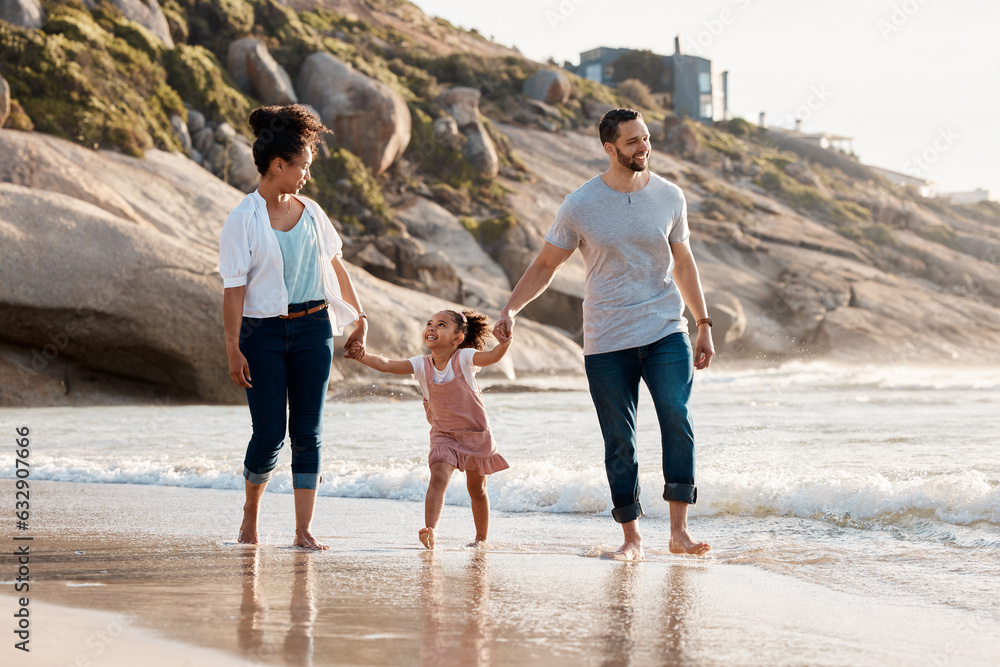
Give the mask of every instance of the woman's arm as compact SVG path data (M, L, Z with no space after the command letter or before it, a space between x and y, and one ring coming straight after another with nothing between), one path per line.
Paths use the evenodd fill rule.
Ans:
M229 370L232 380L238 385L245 388L252 388L249 368L246 358L241 352L239 346L240 333L244 308L245 286L225 288L224 292L223 315L227 354L229 362Z
M338 280L341 291L342 298L356 309L359 314L363 312L360 299L341 257L337 255L331 262ZM355 324L355 328L348 337L343 347L345 357L360 360L364 355L364 349L367 333L367 316L359 317Z

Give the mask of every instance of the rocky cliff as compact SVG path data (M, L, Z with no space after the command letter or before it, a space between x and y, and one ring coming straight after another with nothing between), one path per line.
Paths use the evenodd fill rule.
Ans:
M0 85L6 129L0 130L0 404L49 404L131 399L240 401L240 393L228 379L221 326L221 283L217 274L217 237L227 212L256 184L244 116L255 104L300 100L313 105L336 134L322 145L308 190L335 219L372 324L371 349L397 357L418 353L422 318L447 304L466 304L494 314L539 248L563 196L606 167L595 124L607 108L634 103L614 91L523 58L517 52L423 14L411 3L346 0L148 0L121 0L90 7L74 2L48 2L28 20L0 20ZM721 363L773 362L802 357L878 363L995 363L1000 355L1000 205L954 206L893 187L850 158L801 146L738 119L712 127L696 125L655 108L645 110L655 145L652 169L681 186L687 195L694 248L707 293ZM526 309L514 348L498 375L579 373L583 268L574 256L543 297ZM334 387L364 391L382 378L340 358L334 363Z

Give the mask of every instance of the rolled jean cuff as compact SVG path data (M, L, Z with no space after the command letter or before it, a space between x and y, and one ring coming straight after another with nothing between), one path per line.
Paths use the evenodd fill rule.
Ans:
M260 473L251 472L248 468L244 467L243 475L246 480L254 484L263 484L268 482L272 475L273 470Z
M316 489L321 479L319 473L292 473L293 489Z
M612 515L616 522L621 523L627 523L635 520L644 515L643 514L639 501L629 505L612 509Z
M690 504L695 504L697 499L697 489L694 485L682 483L666 483L664 489L663 499L667 501L673 501L684 502Z

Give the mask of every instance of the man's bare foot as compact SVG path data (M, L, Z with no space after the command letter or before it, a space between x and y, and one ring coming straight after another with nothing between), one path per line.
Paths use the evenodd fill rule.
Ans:
M711 550L711 546L703 542L695 542L688 532L684 530L671 535L669 543L669 551L674 554L698 555L699 556L704 555Z
M329 550L330 546L319 543L311 533L310 531L306 531L302 532L297 530L294 546L307 549L316 550Z
M604 553L602 557L623 561L640 561L644 560L644 551L640 542L625 542L617 551Z
M256 516L249 516L245 515L240 528L237 542L241 544L259 544L259 538L257 526Z
M435 548L436 530L430 527L426 527L419 530L418 535L420 541L427 549L432 550Z

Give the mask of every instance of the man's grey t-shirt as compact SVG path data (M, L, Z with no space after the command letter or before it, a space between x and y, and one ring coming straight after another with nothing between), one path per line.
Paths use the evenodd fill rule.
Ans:
M684 242L689 236L686 203L681 188L651 172L648 183L642 190L630 193L617 192L604 183L600 176L593 178L565 198L546 237L546 241L566 250L580 249L586 268L584 310L584 355L591 355L648 345L668 335L687 330L683 300L672 278L673 258L669 244Z

